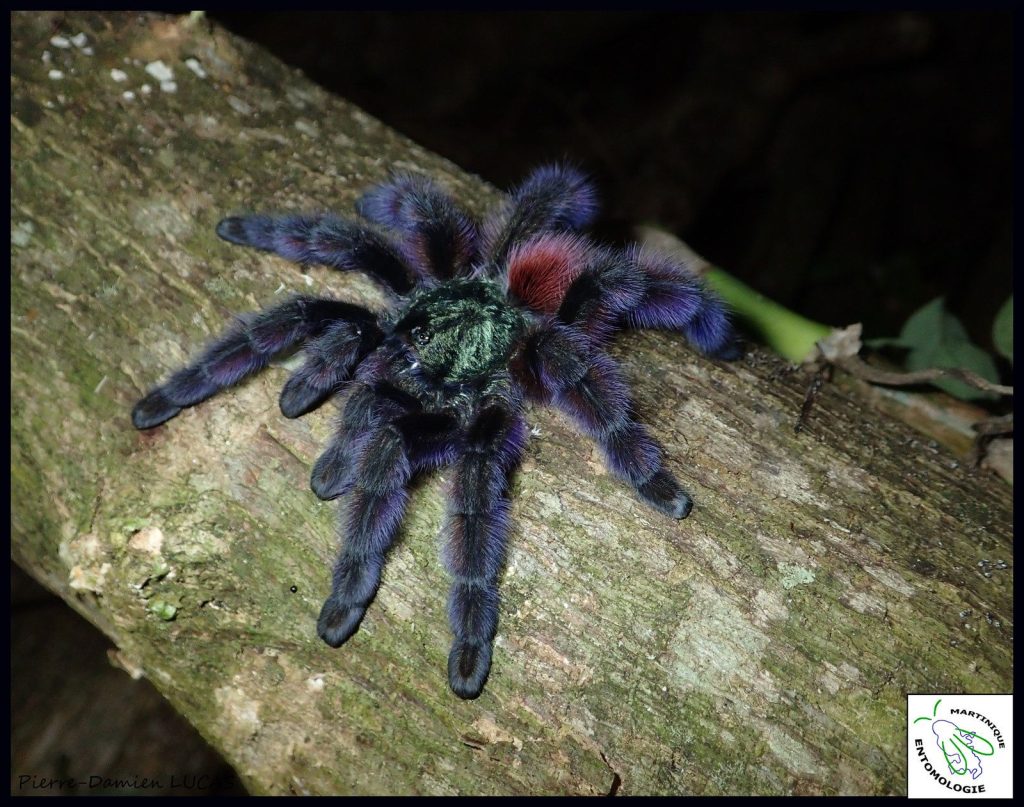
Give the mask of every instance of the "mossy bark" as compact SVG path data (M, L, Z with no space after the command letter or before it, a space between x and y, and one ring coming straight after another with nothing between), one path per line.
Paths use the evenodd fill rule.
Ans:
M318 502L308 488L309 468L332 427L327 410L290 422L277 412L280 367L146 434L131 429L132 402L223 327L231 313L261 307L290 290L320 290L379 307L383 300L368 281L232 247L213 236L213 224L226 213L255 209L350 208L359 191L394 167L431 173L477 212L496 199L496 190L407 140L263 53L197 20L130 14L12 15L12 556L117 642L126 664L140 669L260 793L904 793L905 693L1012 691L1012 490L992 476L973 472L842 389L826 387L801 434L793 433L807 379L761 353L727 366L701 358L671 334L624 334L614 346L644 419L668 449L670 466L696 497L692 516L675 523L644 506L604 470L598 451L552 409L528 410L535 433L514 487L514 518L493 673L480 700L460 702L446 688L446 578L436 558L444 473L418 487L379 594L359 633L340 651L323 646L313 629L337 543L333 505ZM144 69L158 60L173 71L174 92ZM81 33L88 45L54 46L51 36Z

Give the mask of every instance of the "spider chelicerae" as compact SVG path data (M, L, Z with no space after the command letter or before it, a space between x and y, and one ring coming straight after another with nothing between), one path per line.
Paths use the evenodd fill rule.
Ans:
M509 479L522 460L527 433L522 407L528 398L557 407L602 448L610 470L650 505L675 520L686 517L693 503L664 464L663 448L635 418L628 386L604 347L621 328L658 328L679 331L702 352L720 359L736 358L741 350L722 306L678 261L634 245L621 249L598 245L582 233L598 212L593 184L573 167L554 165L536 169L480 224L425 176L402 174L368 190L357 203L360 222L328 214L226 217L216 231L226 241L275 253L296 262L364 272L385 287L394 304L379 314L357 305L324 297L296 296L265 310L243 316L190 363L140 400L131 414L135 428L149 429L265 368L275 357L301 347L305 358L283 387L279 405L286 418L302 416L343 391L349 392L335 434L312 470L311 489L324 501L348 494L341 525L344 543L334 568L332 590L319 615L318 634L335 648L353 636L377 590L385 558L402 521L412 478L421 471L453 465L444 530L443 561L453 580L447 607L454 640L447 663L450 686L460 698L477 698L488 678L499 613L498 587L509 526Z

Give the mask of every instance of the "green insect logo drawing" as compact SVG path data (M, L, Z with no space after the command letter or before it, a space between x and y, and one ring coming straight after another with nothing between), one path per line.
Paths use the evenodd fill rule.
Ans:
M951 797L973 795L992 796L1008 787L1012 789L1012 759L1005 751L1012 728L1012 696L992 695L909 695L908 700L908 783L910 796L943 795Z
M918 717L913 723L931 722L931 729L937 746L947 764L950 773L955 776L964 776L969 773L972 779L978 779L982 772L982 756L992 756L995 752L995 745L978 732L965 730L950 720L935 719L942 699L938 699L934 704L932 717Z

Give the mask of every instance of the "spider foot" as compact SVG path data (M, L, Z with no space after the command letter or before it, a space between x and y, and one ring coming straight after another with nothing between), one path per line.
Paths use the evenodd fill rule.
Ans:
M246 217L228 217L221 220L216 227L216 234L223 239L229 242L240 245L252 245L253 241L246 229Z
M306 414L321 405L333 392L332 388L324 389L316 388L308 383L300 375L294 375L289 378L281 392L279 400L280 410L285 417L292 419Z
M338 648L347 641L357 630L366 611L365 605L342 605L332 599L328 599L324 604L317 625L318 634L323 641L332 647Z
M647 482L637 486L637 492L645 501L660 511L675 519L683 519L689 514L692 508L692 498L680 488L676 481L669 472L663 468L658 471Z
M140 430L152 428L161 424L172 418L181 412L181 407L177 406L167 399L160 388L156 388L136 404L132 412L132 421L135 428Z
M742 358L745 354L744 346L741 341L737 339L733 339L709 354L712 358L723 361L734 361Z
M343 445L335 442L318 458L311 475L310 485L316 496L322 500L331 500L339 497L346 491L349 480L349 474L350 462Z
M479 696L486 682L491 667L492 649L490 643L478 643L456 640L449 655L448 666L448 676L451 689L460 698L470 700Z

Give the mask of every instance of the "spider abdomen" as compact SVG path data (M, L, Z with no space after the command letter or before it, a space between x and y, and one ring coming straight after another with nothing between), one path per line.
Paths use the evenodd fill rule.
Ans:
M586 239L572 233L561 232L557 233L546 233L512 248L508 256L507 273L510 292L534 310L552 314L557 311L569 287L585 271L592 250Z

